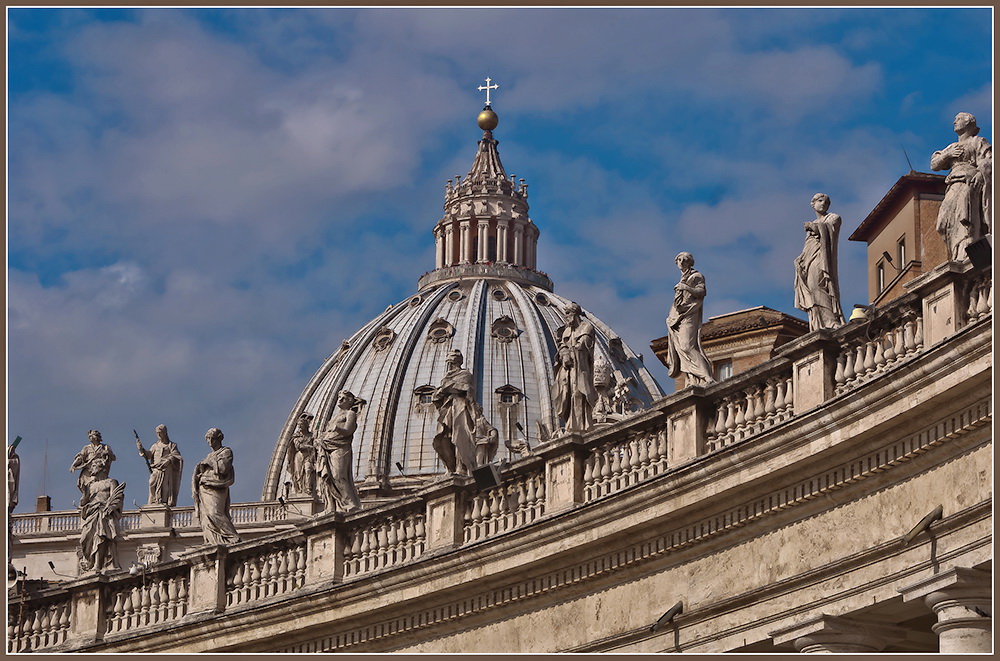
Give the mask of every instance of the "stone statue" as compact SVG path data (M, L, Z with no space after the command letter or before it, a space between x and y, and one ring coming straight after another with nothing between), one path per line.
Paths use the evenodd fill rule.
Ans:
M935 171L950 169L945 181L947 186L944 199L939 209L936 228L941 235L948 250L949 259L959 261L967 259L965 248L990 232L992 199L992 147L986 139L978 136L979 130L975 117L969 113L961 112L955 116L953 127L959 139L942 150L934 152L930 161L931 169Z
M495 457L497 453L499 445L499 434L497 429L486 419L481 405L477 403L474 404L476 419L474 437L476 460L477 466L484 466L490 463Z
M316 460L317 450L314 444L314 434L311 429L314 416L307 413L302 413L297 420L297 428L292 437L291 476L293 493L300 495L314 495L316 488Z
M116 460L116 456L109 446L103 444L100 432L96 430L89 430L88 434L89 444L83 447L75 457L69 470L71 473L80 470L77 483L80 493L86 495L86 486L94 479L96 462L99 458L104 460L103 464L109 472L111 463ZM83 502L81 499L81 507Z
M85 484L80 502L81 530L78 551L81 569L85 572L105 573L108 569L119 569L116 557L119 534L117 524L121 516L126 484L109 477L110 462L108 455L102 453L94 456L89 463L90 478Z
M136 443L139 453L145 460L150 470L148 505L165 505L171 507L175 507L179 491L183 460L177 445L169 439L167 427L162 424L155 428L157 441L146 451L137 435Z
M235 481L232 449L222 446L224 435L219 428L210 428L206 434L206 441L211 448L211 452L195 466L192 482L192 493L194 501L194 515L196 520L200 522L206 544L218 545L235 543L241 541L233 523L230 512L231 501L229 488Z
M594 386L594 360L595 328L583 315L581 307L573 301L564 310L565 325L558 336L555 364L555 383L553 389L553 397L558 417L563 421L566 432L584 432L592 426L592 411L597 398L597 392Z
M794 307L807 312L810 331L836 328L845 324L840 302L838 272L838 244L841 216L829 212L830 198L821 192L813 196L811 203L816 215L816 220L804 222L806 238L802 253L795 259L794 292Z
M352 443L353 436L357 428L357 413L355 409L365 403L350 392L345 390L339 393L337 401L338 409L328 421L324 432L318 434L316 440L316 457L319 494L324 504L324 511L350 511L360 507L360 499L352 477L354 473Z
M18 502L20 467L20 459L16 452L16 445L21 440L19 436L13 444L7 445L7 498L8 516L7 520L8 534L7 552L8 566L8 580L16 579L16 571L11 561L11 552L13 541L12 533L13 521L12 514Z
M613 411L612 404L609 393L616 383L616 378L610 365L604 355L600 355L595 358L594 377L594 384L597 395L596 403L593 408L593 417L596 422L606 422Z
M464 359L460 350L451 350L447 356L448 369L440 385L432 395L432 401L438 410L438 427L432 445L450 473L470 474L477 466L476 459L476 448L474 438L476 425L475 410L476 397L473 377L470 371L462 367Z
M674 259L681 273L680 281L674 286L675 295L671 309L666 320L668 331L669 349L668 360L669 376L675 378L683 372L687 378L687 385L707 385L715 383L712 366L702 348L700 340L703 312L703 303L707 292L705 280L702 274L693 268L694 259L690 252L681 252Z

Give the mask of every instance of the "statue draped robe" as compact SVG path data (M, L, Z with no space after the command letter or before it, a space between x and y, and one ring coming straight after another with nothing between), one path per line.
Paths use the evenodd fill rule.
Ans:
M931 158L931 170L951 169L945 180L947 188L938 213L936 228L941 235L948 249L949 259L959 261L966 259L965 247L990 232L992 197L991 189L992 175L992 147L987 140L978 135L953 143L949 147L958 146L963 152L961 157L955 158L942 154L946 150L935 151Z
M183 461L176 443L171 441L164 443L158 440L149 449L147 458L149 460L152 471L149 479L149 504L160 504L172 507L176 505L177 496L179 492Z
M477 468L475 437L476 419L474 406L475 402L475 390L473 377L470 371L463 368L458 368L446 373L440 385L434 392L432 400L438 410L438 428L432 444L439 457L446 466L449 472L469 472Z
M221 447L211 453L196 466L193 481L193 492L196 519L200 521L206 543L216 545L240 542L240 538L231 519L230 510L231 505L229 488L235 481L232 450L227 447Z
M810 331L823 328L832 329L845 324L840 302L838 275L838 242L841 216L828 212L824 217L808 223L805 244L802 253L795 259L794 304L796 308L807 312Z
M594 360L595 328L588 320L580 318L574 328L567 324L560 335L555 364L556 369L555 382L552 393L558 417L565 422L565 430L581 432L592 427L592 411L597 399L597 392L593 382L594 378Z
M353 456L352 445L353 435L357 427L356 414L350 410L338 409L328 424L329 431L321 433L317 436L317 473L320 495L324 503L324 511L349 511L360 507L360 499L353 478Z
M693 268L682 274L680 283L692 287L695 291L676 290L672 307L666 320L669 342L668 362L669 376L675 378L683 373L690 377L689 385L715 383L711 364L705 355L700 342L700 331L702 324L704 298L707 292L704 277Z

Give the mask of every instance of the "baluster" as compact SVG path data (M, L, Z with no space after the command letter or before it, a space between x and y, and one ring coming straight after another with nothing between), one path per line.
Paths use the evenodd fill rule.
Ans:
M864 375L865 371L864 364L864 345L860 345L855 348L855 354L854 371L857 377L859 378Z
M389 537L391 526L388 520L382 523L378 530L378 541L379 563L379 568L387 566L390 562L390 548Z
M593 488L594 470L595 456L592 452L585 461L584 475L583 477L585 497L588 501L593 497Z
M916 350L917 346L914 335L914 321L907 321L904 326L904 346L907 354L910 354Z
M667 467L668 441L667 432L666 428L662 428L657 434L657 449L658 461L663 467Z
M360 539L360 545L358 561L358 567L359 573L370 570L369 559L372 546L370 536L370 531L367 527L356 531Z
M637 440L638 452L638 457L642 472L641 474L643 479L647 478L649 475L649 469L651 461L650 452L650 437L648 433L639 436Z
M769 418L773 418L773 417L777 410L775 399L775 386L772 379L768 379L764 388L764 397L765 401L764 406L764 414Z
M601 481L600 486L600 495L605 495L608 493L610 481L612 473L612 458L609 454L610 450L608 446L604 446L601 451L602 455Z
M141 614L140 621L143 625L147 625L150 623L151 613L151 598L148 586L143 586L141 590Z
M51 627L51 615L50 608L44 607L39 609L41 616L40 641L40 646L45 647L49 646L50 642L49 638Z
M872 341L875 347L873 358L875 368L878 369L883 367L886 362L883 346L883 340L879 337Z
M32 648L37 649L41 646L41 635L42 627L40 610L36 609L33 613L33 619L31 627L31 638Z
M924 345L923 324L923 320L922 316L917 316L914 333L914 339L917 350L922 349Z
M744 407L743 403L739 397L734 396L734 402L736 407L735 430L740 430L745 425L747 418L744 411Z
M264 596L263 587L263 573L264 569L259 558L248 558L247 561L249 563L251 574L251 586L250 598L255 601Z
M726 400L722 399L717 403L716 410L716 417L714 427L710 430L709 437L714 438L719 436L725 432L726 426Z
M628 444L629 459L628 464L628 477L627 484L632 484L636 481L641 463L639 459L639 449L638 451L639 440L637 436L633 436Z
M723 401L726 408L727 414L724 433L730 433L734 431L737 424L736 420L738 407L735 404L735 400L733 396L727 396Z
M894 344L893 351L897 359L904 358L906 351L904 340L904 330L902 326L896 328L893 334L894 336Z
M864 369L867 374L875 369L874 351L873 342L870 341L865 343Z
M855 361L853 355L853 349L847 348L843 355L845 363L844 370L845 383L848 383L858 376L855 367Z
M760 386L755 386L753 390L754 416L755 422L758 422L764 417L765 411L763 391Z
M159 581L155 581L149 585L150 613L149 612L150 621L155 624L159 622L160 608L160 604Z
M68 633L70 625L70 611L71 607L70 603L65 603L62 607L60 615L59 626L62 633L61 637L64 641Z
M494 534L499 531L501 514L503 505L502 492L502 488L491 490L489 496L490 507L489 512L488 530L490 534Z
M125 603L126 597L124 591L119 591L115 593L115 602L113 610L114 614L108 628L110 632L113 623L115 633L122 630L123 624L123 619L125 615Z
M168 610L167 617L171 619L177 619L179 610L178 597L178 587L179 577L171 577L167 586L167 592Z
M188 598L187 577L180 577L178 580L178 597L179 611L178 616L182 617L187 614L188 606Z
M417 555L421 555L424 548L424 544L426 539L425 534L425 522L423 516L419 516L416 520L416 538L418 541L417 549L418 549Z
M834 380L835 380L835 385L838 390L843 386L846 380L844 360L843 355L837 355L836 368Z
M889 329L882 340L885 346L884 357L886 364L891 363L896 357L895 349L893 341L894 331Z
M529 477L526 482L526 506L528 510L529 521L533 521L536 513L535 508L538 498L535 481L533 477Z
M230 595L231 603L241 603L245 586L245 578L244 574L245 570L245 563L240 562L233 567L232 586L232 594Z
M291 589L291 577L289 565L289 557L292 549L286 548L279 552L278 572L279 582L278 593L285 593Z
M790 375L784 380L786 384L785 403L785 407L788 417L794 414L794 402L793 379Z

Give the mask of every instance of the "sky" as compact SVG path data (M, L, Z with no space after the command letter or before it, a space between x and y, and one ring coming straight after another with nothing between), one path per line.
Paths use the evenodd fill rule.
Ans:
M416 292L416 278L434 267L433 226L441 216L446 179L468 172L481 134L475 123L487 75L500 87L491 95L504 167L529 184L530 215L541 231L537 261L563 294L611 325L644 361L668 393L674 386L648 344L666 333L664 321L678 276L672 257L689 250L708 283L708 316L763 305L804 318L792 305L792 262L801 250L813 193L826 192L843 221L840 243L840 285L845 312L866 301L865 245L846 240L897 179L911 168L928 173L930 154L955 140L951 124L956 111L973 112L986 139L992 139L992 8L803 9L14 9L7 11L7 437L21 436L20 512L32 512L37 494L51 495L53 509L71 509L80 497L67 467L95 428L118 454L111 476L127 483L126 505L146 503L146 470L134 446L133 428L148 446L162 422L186 458L185 475L207 452L205 430L219 426L235 454L234 502L258 501L273 446L300 392L325 359L369 319ZM192 503L185 486L178 504Z

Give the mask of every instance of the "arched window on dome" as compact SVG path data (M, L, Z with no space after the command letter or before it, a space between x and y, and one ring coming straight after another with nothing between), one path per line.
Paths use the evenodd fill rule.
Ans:
M431 385L424 385L414 389L414 407L418 412L427 413L434 410L434 406L432 400L435 387Z

